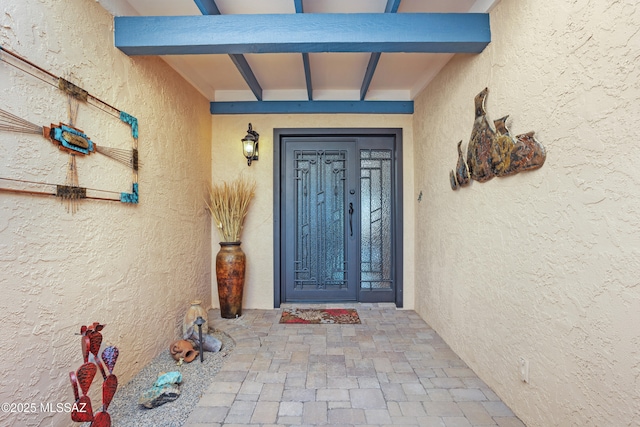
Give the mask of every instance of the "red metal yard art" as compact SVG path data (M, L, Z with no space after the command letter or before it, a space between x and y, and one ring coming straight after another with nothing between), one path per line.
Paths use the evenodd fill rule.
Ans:
M84 362L77 371L69 373L75 399L71 414L71 420L78 422L91 422L90 427L111 427L111 420L107 410L117 390L118 381L113 372L119 353L118 349L113 346L106 347L103 351L100 359L98 355L102 340L101 330L106 326L95 322L89 326L82 326L80 332L82 336L81 343ZM102 407L100 411L94 414L88 391L99 368L103 378L102 393ZM105 372L105 365L109 373Z

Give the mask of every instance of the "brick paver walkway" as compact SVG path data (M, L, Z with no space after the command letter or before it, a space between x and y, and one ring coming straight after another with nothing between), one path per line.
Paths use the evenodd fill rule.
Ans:
M392 426L449 427L482 426L521 427L525 426L500 399L447 345L414 311L398 310L392 305L355 304L362 322L358 325L279 325L281 310L245 310L241 318L230 320L220 318L219 311L211 310L210 321L213 326L228 333L236 342L236 347L186 422L186 427L297 426Z

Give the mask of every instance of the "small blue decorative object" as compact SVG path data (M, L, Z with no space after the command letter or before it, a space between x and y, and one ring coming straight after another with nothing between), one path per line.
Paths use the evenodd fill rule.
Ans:
M161 387L170 384L180 384L182 381L182 374L177 371L172 371L167 373L166 373L159 376L153 385L155 387Z
M137 118L123 111L120 111L120 120L124 122L129 124L131 127L132 134L133 138L137 139L138 137L138 123Z
M124 203L138 204L139 200L138 187L138 183L133 183L132 188L133 186L133 193L121 193L120 197L120 201Z
M51 137L60 143L65 147L71 150L87 155L94 151L94 145L87 135L73 128L61 124L59 127L52 128ZM86 147L81 146L86 144Z

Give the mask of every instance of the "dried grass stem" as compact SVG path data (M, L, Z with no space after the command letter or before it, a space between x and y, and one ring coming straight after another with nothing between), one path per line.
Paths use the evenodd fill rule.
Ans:
M225 242L235 242L240 241L244 220L248 212L249 205L255 194L256 184L254 180L250 180L244 177L240 177L230 183L224 182L217 184L213 184L209 186L209 199L207 203L208 208L215 222L221 238Z

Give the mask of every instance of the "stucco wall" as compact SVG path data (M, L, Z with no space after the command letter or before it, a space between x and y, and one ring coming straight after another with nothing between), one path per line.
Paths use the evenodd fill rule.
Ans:
M257 194L247 216L242 237L242 247L247 256L247 267L243 308L273 308L274 290L273 277L274 271L273 258L273 129L280 128L403 128L404 204L404 308L413 308L414 261L413 256L414 239L413 202L413 136L411 115L222 115L213 117L212 170L212 180L230 180L242 173L255 179L257 183ZM260 159L248 167L245 159L242 154L240 141L245 135L249 121L260 135ZM215 266L215 257L219 249L217 232L212 233L212 261ZM212 276L212 305L219 306L215 274Z
M639 177L640 155L638 118L640 114L640 13L636 0L608 2L581 0L502 0L491 14L492 43L478 56L457 55L417 99L414 126L416 165L416 192L424 191L423 201L416 204L417 243L416 248L416 309L502 398L528 426L619 426L640 424L640 219ZM473 97L485 87L490 89L486 107L491 120L510 114L510 125L513 135L533 130L549 154L542 169L451 191L448 175L457 161L456 144L462 138L465 154L474 118ZM529 384L520 380L519 357L529 361Z
M210 304L211 261L210 220L203 207L204 185L210 174L211 118L206 100L158 58L129 58L113 47L112 16L94 1L25 0L3 2L0 18L0 44L58 75L62 75L112 105L139 118L140 204L135 206L115 202L81 201L77 214L67 213L65 205L54 197L22 195L0 192L0 340L3 344L0 360L0 403L37 403L38 414L0 414L1 426L70 426L70 414L40 413L40 403L73 402L68 373L82 364L78 332L81 325L97 321L107 325L104 331L105 343L118 346L121 352L115 371L122 385L178 336L178 327L190 300L197 297ZM0 176L64 184L67 156L42 137L0 132ZM40 125L68 121L65 97L57 90L0 62L0 107ZM80 186L121 191L130 190L132 173L124 167L97 154L77 160ZM102 146L131 148L131 135L119 120L86 105L81 105L77 125ZM91 391L100 392L101 380L97 379ZM100 397L93 401L94 408L100 408Z

